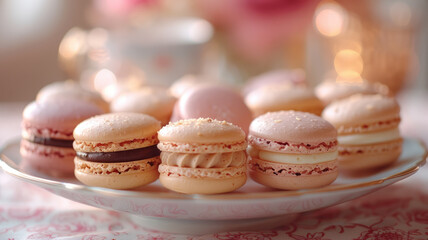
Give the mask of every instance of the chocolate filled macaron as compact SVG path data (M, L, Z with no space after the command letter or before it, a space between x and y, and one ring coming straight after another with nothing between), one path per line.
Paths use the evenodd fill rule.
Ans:
M371 169L385 166L397 160L401 153L402 149L402 139L399 132L400 114L400 108L397 102L394 98L378 94L376 95L356 95L334 102L326 107L323 113L323 118L333 124L338 129L339 153L339 161L341 169L350 170L360 170Z
M338 177L338 171L337 150L338 146L336 129L329 123L320 117L313 114L293 111L281 111L277 112L271 112L258 117L250 124L250 133L248 139L249 143L250 175L252 179L261 184L274 188L288 190L293 190L322 187L331 183Z
M73 176L74 166L73 160L75 156L75 152L73 149L73 130L82 121L95 115L102 114L105 112L96 105L88 102L77 99L56 99L55 101L51 100L47 100L42 102L33 102L27 105L23 112L22 129L22 138L20 152L25 162L25 164L53 176Z
M215 120L208 118L181 120L177 122L172 122L165 126L158 132L159 142L158 147L161 151L161 163L159 167L160 176L159 180L163 186L173 191L191 194L212 194L230 192L235 190L242 186L246 181L246 165L247 159L245 151L247 144L243 130L237 126L227 122Z
M116 189L129 189L148 184L156 180L159 176L157 169L160 161L159 156L160 153L156 146L158 142L157 133L161 126L161 123L153 117L143 114L137 113L111 113L98 116L85 120L76 127L73 134L75 139L73 146L76 152L76 156L74 160L75 166L75 175L77 179L86 185Z

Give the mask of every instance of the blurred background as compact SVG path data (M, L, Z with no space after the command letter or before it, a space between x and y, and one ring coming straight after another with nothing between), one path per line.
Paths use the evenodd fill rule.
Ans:
M59 1L43 0L0 0L0 101L29 101L34 99L39 89L50 82L72 79L91 89L101 91L107 97L113 94L108 87L120 83L123 88L136 88L143 84L167 86L186 74L204 74L233 85L240 86L253 76L272 70L302 68L306 73L307 82L313 86L326 79L357 81L362 79L387 84L395 94L404 89L428 89L428 0L363 0L356 3L350 0L237 0L233 1L223 0L92 0Z

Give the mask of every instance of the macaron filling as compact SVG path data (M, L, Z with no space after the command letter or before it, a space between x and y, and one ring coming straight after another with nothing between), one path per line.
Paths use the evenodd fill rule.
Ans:
M324 153L316 154L291 154L275 152L265 151L259 151L258 155L260 159L263 159L268 161L281 163L298 164L314 164L331 161L336 160L338 155L338 151Z
M136 161L153 158L159 156L160 152L156 145L147 147L141 148L122 151L110 152L76 152L76 156L81 159L92 162L112 163Z
M338 136L338 140L340 144L347 145L358 145L369 144L385 142L396 140L401 138L400 133L398 128L394 128L394 129L387 130L385 131L368 133L354 134Z
M30 142L43 145L50 146L60 147L67 148L73 148L73 140L58 139L41 137L37 136L25 136L24 139Z

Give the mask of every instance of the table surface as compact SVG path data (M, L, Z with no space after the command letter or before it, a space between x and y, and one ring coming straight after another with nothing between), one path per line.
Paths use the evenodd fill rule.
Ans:
M428 163L414 175L402 181L360 198L331 207L308 213L303 214L294 222L281 228L256 232L229 232L196 236L176 235L150 231L135 223L129 215L100 209L81 204L55 195L41 188L14 178L6 174L0 170L0 239L14 240L21 239L77 239L81 240L134 239L155 239L159 240L188 239L292 239L300 240L355 239L428 239ZM399 97L402 120L400 127L402 134L407 137L418 137L428 144L428 94L424 92L404 92ZM0 145L4 144L9 139L20 136L20 128L21 114L26 103L0 103Z

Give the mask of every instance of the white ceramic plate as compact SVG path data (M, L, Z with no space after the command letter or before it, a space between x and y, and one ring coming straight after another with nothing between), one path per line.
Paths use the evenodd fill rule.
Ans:
M395 164L377 171L358 176L349 176L341 174L333 184L323 188L295 191L279 191L262 186L250 180L240 189L232 193L213 195L190 195L174 193L163 188L158 181L147 186L132 190L113 190L104 188L90 187L81 184L75 179L54 178L30 168L23 168L24 164L19 153L19 139L4 146L0 153L0 165L6 173L44 188L53 193L78 202L101 208L126 212L141 217L140 221L146 227L158 230L180 233L205 233L222 231L247 229L256 230L255 226L262 228L273 227L283 224L290 220L298 213L314 210L330 206L354 199L403 179L415 173L425 162L427 151L422 143L413 139L405 139L403 145L403 153Z

